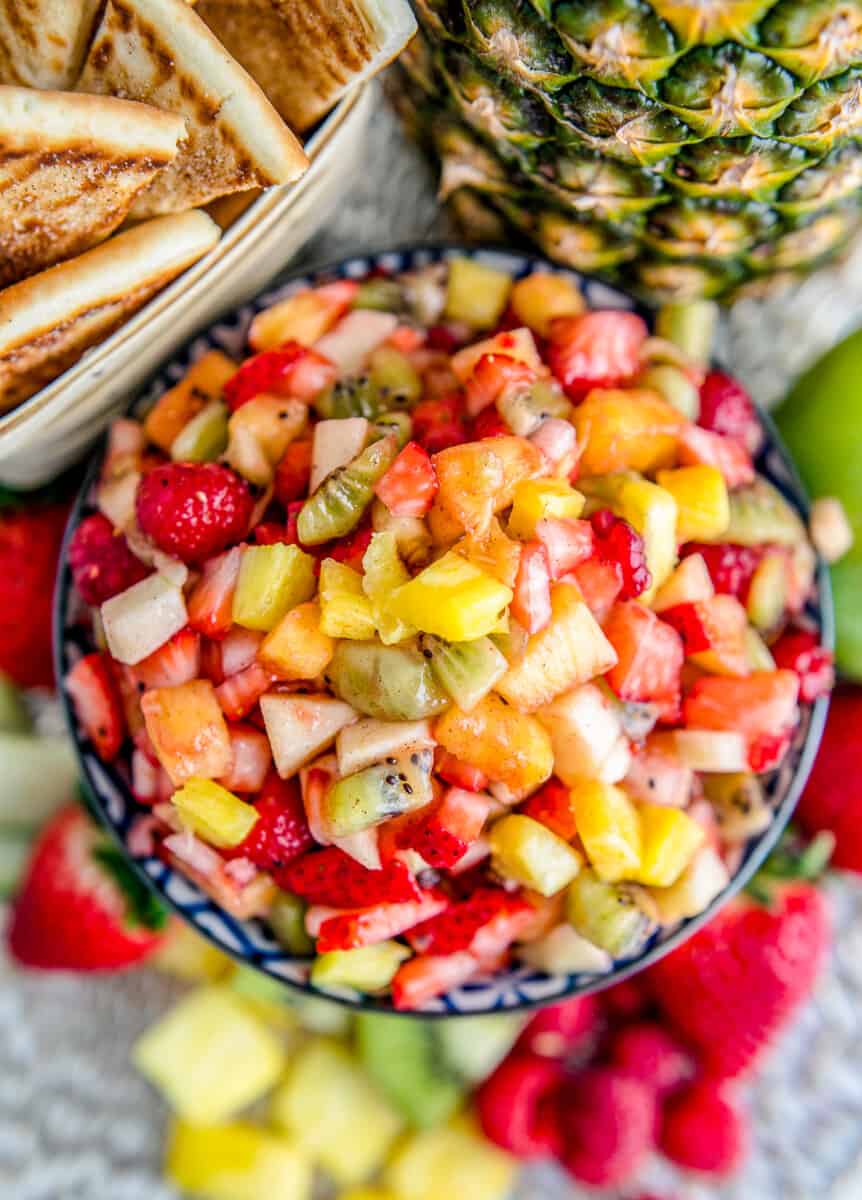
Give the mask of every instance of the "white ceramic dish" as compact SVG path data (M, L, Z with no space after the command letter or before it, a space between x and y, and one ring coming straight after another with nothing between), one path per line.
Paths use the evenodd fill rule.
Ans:
M227 307L242 304L271 281L330 217L360 161L366 128L373 108L374 87L364 86L344 98L305 146L312 164L301 180L289 188L266 191L226 229L215 249L156 297L120 329L52 383L0 419L0 483L25 490L44 484L78 459L135 394L163 360Z

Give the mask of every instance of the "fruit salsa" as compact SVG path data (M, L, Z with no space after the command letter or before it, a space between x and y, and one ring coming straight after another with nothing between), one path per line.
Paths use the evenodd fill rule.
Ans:
M801 616L814 584L815 558L799 515L753 465L763 434L751 400L736 380L708 369L710 306L674 306L659 313L656 336L634 311L590 311L572 276L538 271L517 280L477 259L456 257L409 273L330 282L292 295L253 318L245 363L208 351L142 420L114 423L91 513L79 523L69 547L70 568L101 648L75 661L65 684L81 725L104 762L124 758L142 812L132 832L132 853L161 855L237 918L264 917L289 953L312 956L312 985L389 996L396 1009L411 1009L515 959L543 972L601 972L641 951L659 927L700 913L729 883L749 838L764 831L774 816L759 776L782 763L805 703L831 687L831 660Z

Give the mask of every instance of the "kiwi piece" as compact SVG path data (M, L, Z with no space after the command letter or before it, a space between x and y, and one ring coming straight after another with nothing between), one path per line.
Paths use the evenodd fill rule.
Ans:
M314 945L306 930L305 923L306 905L300 898L286 892L279 892L272 904L267 919L278 943L291 954L301 956L311 956L314 951Z
M228 407L219 400L207 405L184 426L171 445L171 458L176 462L206 462L215 461L226 450L229 440L228 417Z
M356 1045L360 1061L374 1082L413 1127L422 1129L440 1126L458 1109L466 1091L447 1061L436 1029L432 1023L419 1020L408 1021L396 1016L360 1013L356 1021Z
M390 435L395 437L398 449L402 449L410 439L412 434L412 420L409 414L403 411L391 411L382 413L371 425L371 436L385 437Z
M377 641L343 640L339 641L325 677L337 696L363 714L386 721L415 721L438 714L451 704L450 698L437 681L429 663L414 645L385 646Z
M398 450L396 437L389 435L368 446L349 464L332 472L303 506L298 516L297 530L300 541L305 545L318 545L350 533L359 523L374 494L374 487L396 457Z
M310 972L310 980L313 985L323 989L349 988L364 993L380 993L389 986L402 963L411 956L411 951L405 944L392 940L353 949L333 951L317 956Z
M581 871L569 887L567 894L567 918L578 933L589 941L605 950L615 958L627 958L640 952L658 927L657 916L654 905L643 888L630 883L610 883L600 880L591 869Z
M766 554L761 560L753 574L746 599L746 608L749 619L757 630L767 635L774 632L780 625L786 609L789 567L786 551L773 551Z
M767 802L761 782L755 774L744 772L735 773L702 775L702 782L705 796L712 804L723 839L728 842L735 843L743 842L761 833L771 824L773 813Z
M423 656L430 662L433 673L439 683L463 711L469 711L485 696L508 669L508 661L490 638L486 636L467 642L449 642L428 633L420 638L420 646Z
M403 290L400 283L394 279L381 276L369 278L360 284L352 303L352 308L398 313L404 309L405 304Z
M719 538L713 540L750 546L768 543L792 546L806 541L807 536L805 526L797 513L776 487L759 476L752 484L736 489L730 493L730 522Z
M504 389L497 403L497 409L514 434L521 436L529 436L545 421L551 418L567 419L571 414L573 407L558 386L544 380L538 380L528 389Z
M341 379L320 394L314 401L314 407L320 419L340 419L352 417L362 417L371 420L377 417L384 408L376 385L368 374Z
M329 789L324 800L324 819L327 831L332 838L342 838L372 827L392 817L413 811L430 803L433 798L431 775L433 764L433 751L425 746L402 756L394 756L338 780Z
M372 354L369 361L369 367L371 378L388 407L408 408L418 403L423 394L423 383L420 375L408 357L393 347L384 345L377 348Z

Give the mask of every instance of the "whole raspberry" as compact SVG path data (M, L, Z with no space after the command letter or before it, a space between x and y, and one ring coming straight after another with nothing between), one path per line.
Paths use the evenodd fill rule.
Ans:
M705 1079L696 1083L668 1103L664 1113L660 1134L660 1149L670 1160L689 1170L720 1177L733 1173L745 1158L748 1149L749 1133L747 1117L733 1102L726 1088L716 1081Z
M745 603L753 575L763 556L765 547L751 547L728 543L711 545L692 542L685 547L682 553L684 558L694 554L700 554L703 558L716 592L734 596Z
M748 393L736 379L722 372L714 371L707 374L700 391L700 410L698 423L701 427L730 438L740 443L752 456L756 455L762 444L763 432L755 407Z
M123 534L115 531L108 519L101 513L96 513L84 519L75 531L69 545L68 555L75 585L82 599L89 605L97 606L140 581L150 573L150 569L132 553Z
M821 696L829 694L835 683L835 674L832 654L820 644L817 635L812 631L796 628L785 632L771 648L777 667L795 671L800 680L799 698L805 702L812 703Z
M254 501L247 483L227 467L217 464L170 463L156 468L143 477L137 491L136 512L141 529L161 550L186 562L199 564L246 536L254 505Z
M664 1098L692 1076L694 1069L692 1058L680 1041L659 1024L647 1021L625 1027L616 1034L611 1047L611 1059L614 1064L654 1090L660 1098Z
M562 1161L567 1170L580 1182L597 1187L615 1187L630 1182L653 1147L656 1112L656 1100L652 1089L625 1073L613 1068L596 1068L576 1076L561 1098L561 1115L565 1144Z
M555 1061L535 1055L516 1052L507 1058L481 1086L476 1097L478 1116L484 1132L491 1141L523 1160L561 1153L562 1145L558 1107L555 1101L565 1078L563 1068Z
M646 564L646 554L643 538L627 521L614 515L610 510L602 509L593 514L590 519L595 537L597 554L600 561L617 567L623 585L618 598L622 600L634 599L643 593L652 583L650 572Z

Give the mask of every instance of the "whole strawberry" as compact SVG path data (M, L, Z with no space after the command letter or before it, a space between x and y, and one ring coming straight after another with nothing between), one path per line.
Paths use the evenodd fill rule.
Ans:
M188 563L200 564L246 536L255 502L247 483L227 467L217 464L168 463L154 469L141 478L136 497L136 512L139 525L159 549Z
M700 411L697 423L711 431L733 439L743 445L750 455L756 455L762 443L763 431L754 405L748 393L738 380L720 371L714 371L707 374L700 390Z
M54 683L51 625L53 592L61 543L68 512L66 505L54 504L47 506L9 507L0 514L0 669L22 687L52 687Z
M622 1071L607 1066L588 1070L575 1077L561 1097L561 1118L565 1143L562 1159L563 1165L578 1181L596 1187L615 1187L629 1182L636 1174L652 1148L656 1117L656 1099L651 1088Z
M720 1082L704 1079L695 1083L669 1102L664 1111L659 1139L660 1147L666 1157L685 1169L719 1177L730 1175L739 1167L746 1156L749 1142L749 1130L747 1117Z
M648 977L655 1000L674 1026L698 1054L705 1069L720 1079L741 1076L757 1063L811 993L830 947L830 922L826 900L820 891L810 883L794 883L775 888L769 907L743 900L725 909L711 923L651 969Z
M114 970L135 965L149 956L160 944L166 911L82 810L71 805L57 813L42 833L36 845L6 932L9 951L19 963L29 968L92 971Z
M68 559L77 591L86 604L97 606L145 578L151 570L132 553L123 534L115 530L103 514L95 513L84 519L76 529L69 544Z
M862 873L862 746L859 739L862 717L862 688L841 685L833 694L828 716L817 758L796 812L796 818L805 831L811 834L827 831L835 835L836 842L832 857L832 866Z

